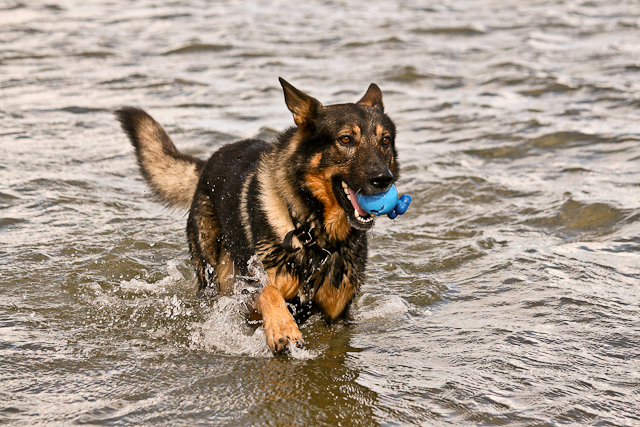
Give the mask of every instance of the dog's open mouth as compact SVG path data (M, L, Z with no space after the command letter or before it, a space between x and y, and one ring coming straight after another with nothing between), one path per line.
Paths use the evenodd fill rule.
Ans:
M354 190L350 188L346 182L340 180L340 188L339 190L340 196L338 196L345 211L347 218L351 225L357 228L366 230L372 227L376 217L366 212L359 204Z

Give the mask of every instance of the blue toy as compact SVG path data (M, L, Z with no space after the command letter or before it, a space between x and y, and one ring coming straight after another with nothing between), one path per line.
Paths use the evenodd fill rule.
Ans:
M398 193L394 184L385 192L367 196L358 194L356 196L358 203L362 209L368 213L378 215L386 214L391 219L395 219L397 216L405 213L411 201L411 196L407 195L404 195L398 199Z

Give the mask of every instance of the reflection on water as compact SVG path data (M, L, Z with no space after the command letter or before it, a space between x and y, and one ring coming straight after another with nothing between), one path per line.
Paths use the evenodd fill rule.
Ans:
M630 1L445 1L428 5L418 2L308 2L295 6L278 2L150 2L0 2L0 293L0 421L10 424L277 425L552 425L638 425L640 311L640 138L637 117L640 101L640 6ZM110 112L121 105L143 106L165 125L181 150L203 158L225 142L244 137L272 138L276 131L292 124L276 77L282 76L327 104L358 99L372 81L383 89L387 110L397 123L404 175L398 189L413 196L411 211L394 222L379 220L371 234L371 252L367 281L355 303L355 324L327 326L315 316L301 327L309 347L289 357L272 358L261 331L241 322L247 308L242 297L195 300L181 212L170 212L153 202L138 173L133 155Z

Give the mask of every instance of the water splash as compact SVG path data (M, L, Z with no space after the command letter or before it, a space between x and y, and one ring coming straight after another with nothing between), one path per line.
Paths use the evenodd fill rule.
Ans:
M288 353L291 358L301 360L306 360L315 359L322 353L318 350L313 350L306 348L298 348L295 344L291 343L287 346Z
M255 299L262 288L269 282L269 278L259 257L253 255L248 262L248 275L237 277L233 295L217 297L207 313L203 322L191 324L190 347L194 350L201 350L222 353L230 355L257 357L271 357L272 354L268 346L264 330L262 326L256 328L247 321L251 311L255 305ZM298 348L292 344L288 347L288 353L291 358L304 360L318 358L319 352L303 348Z
M252 256L247 263L247 276L238 276L235 281L233 295L216 297L209 311L205 316L206 320L201 323L194 323L189 339L193 349L218 352L230 355L244 355L254 357L269 357L271 353L268 347L263 327L255 328L248 324L247 320L254 305L255 296L269 280L261 260L256 256Z
M271 353L266 342L266 337L262 328L254 329L247 324L246 320L249 314L249 309L246 301L240 297L235 295L219 297L214 303L204 322L191 324L193 329L189 337L192 349L218 352L230 355L242 355L254 357L269 357Z
M355 318L358 321L368 321L380 319L405 318L412 309L409 303L399 296L395 295L374 296L370 294L363 294L358 303L358 310L356 311Z
M125 292L136 293L134 294L145 293L160 294L167 293L181 285L184 285L186 281L184 277L177 268L178 262L174 260L169 260L167 263L167 270L168 276L156 282L152 283L147 282L138 278L134 278L130 280L124 280L120 282L120 289Z

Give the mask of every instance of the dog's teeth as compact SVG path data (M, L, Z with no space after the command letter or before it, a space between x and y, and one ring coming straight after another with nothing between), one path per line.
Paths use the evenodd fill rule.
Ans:
M350 193L348 189L346 188L345 187L344 191L347 196L350 196Z
M354 214L356 218L360 218L360 215L357 210L354 210Z
M341 182L343 188L346 189L348 189L348 186L343 180L342 183Z

